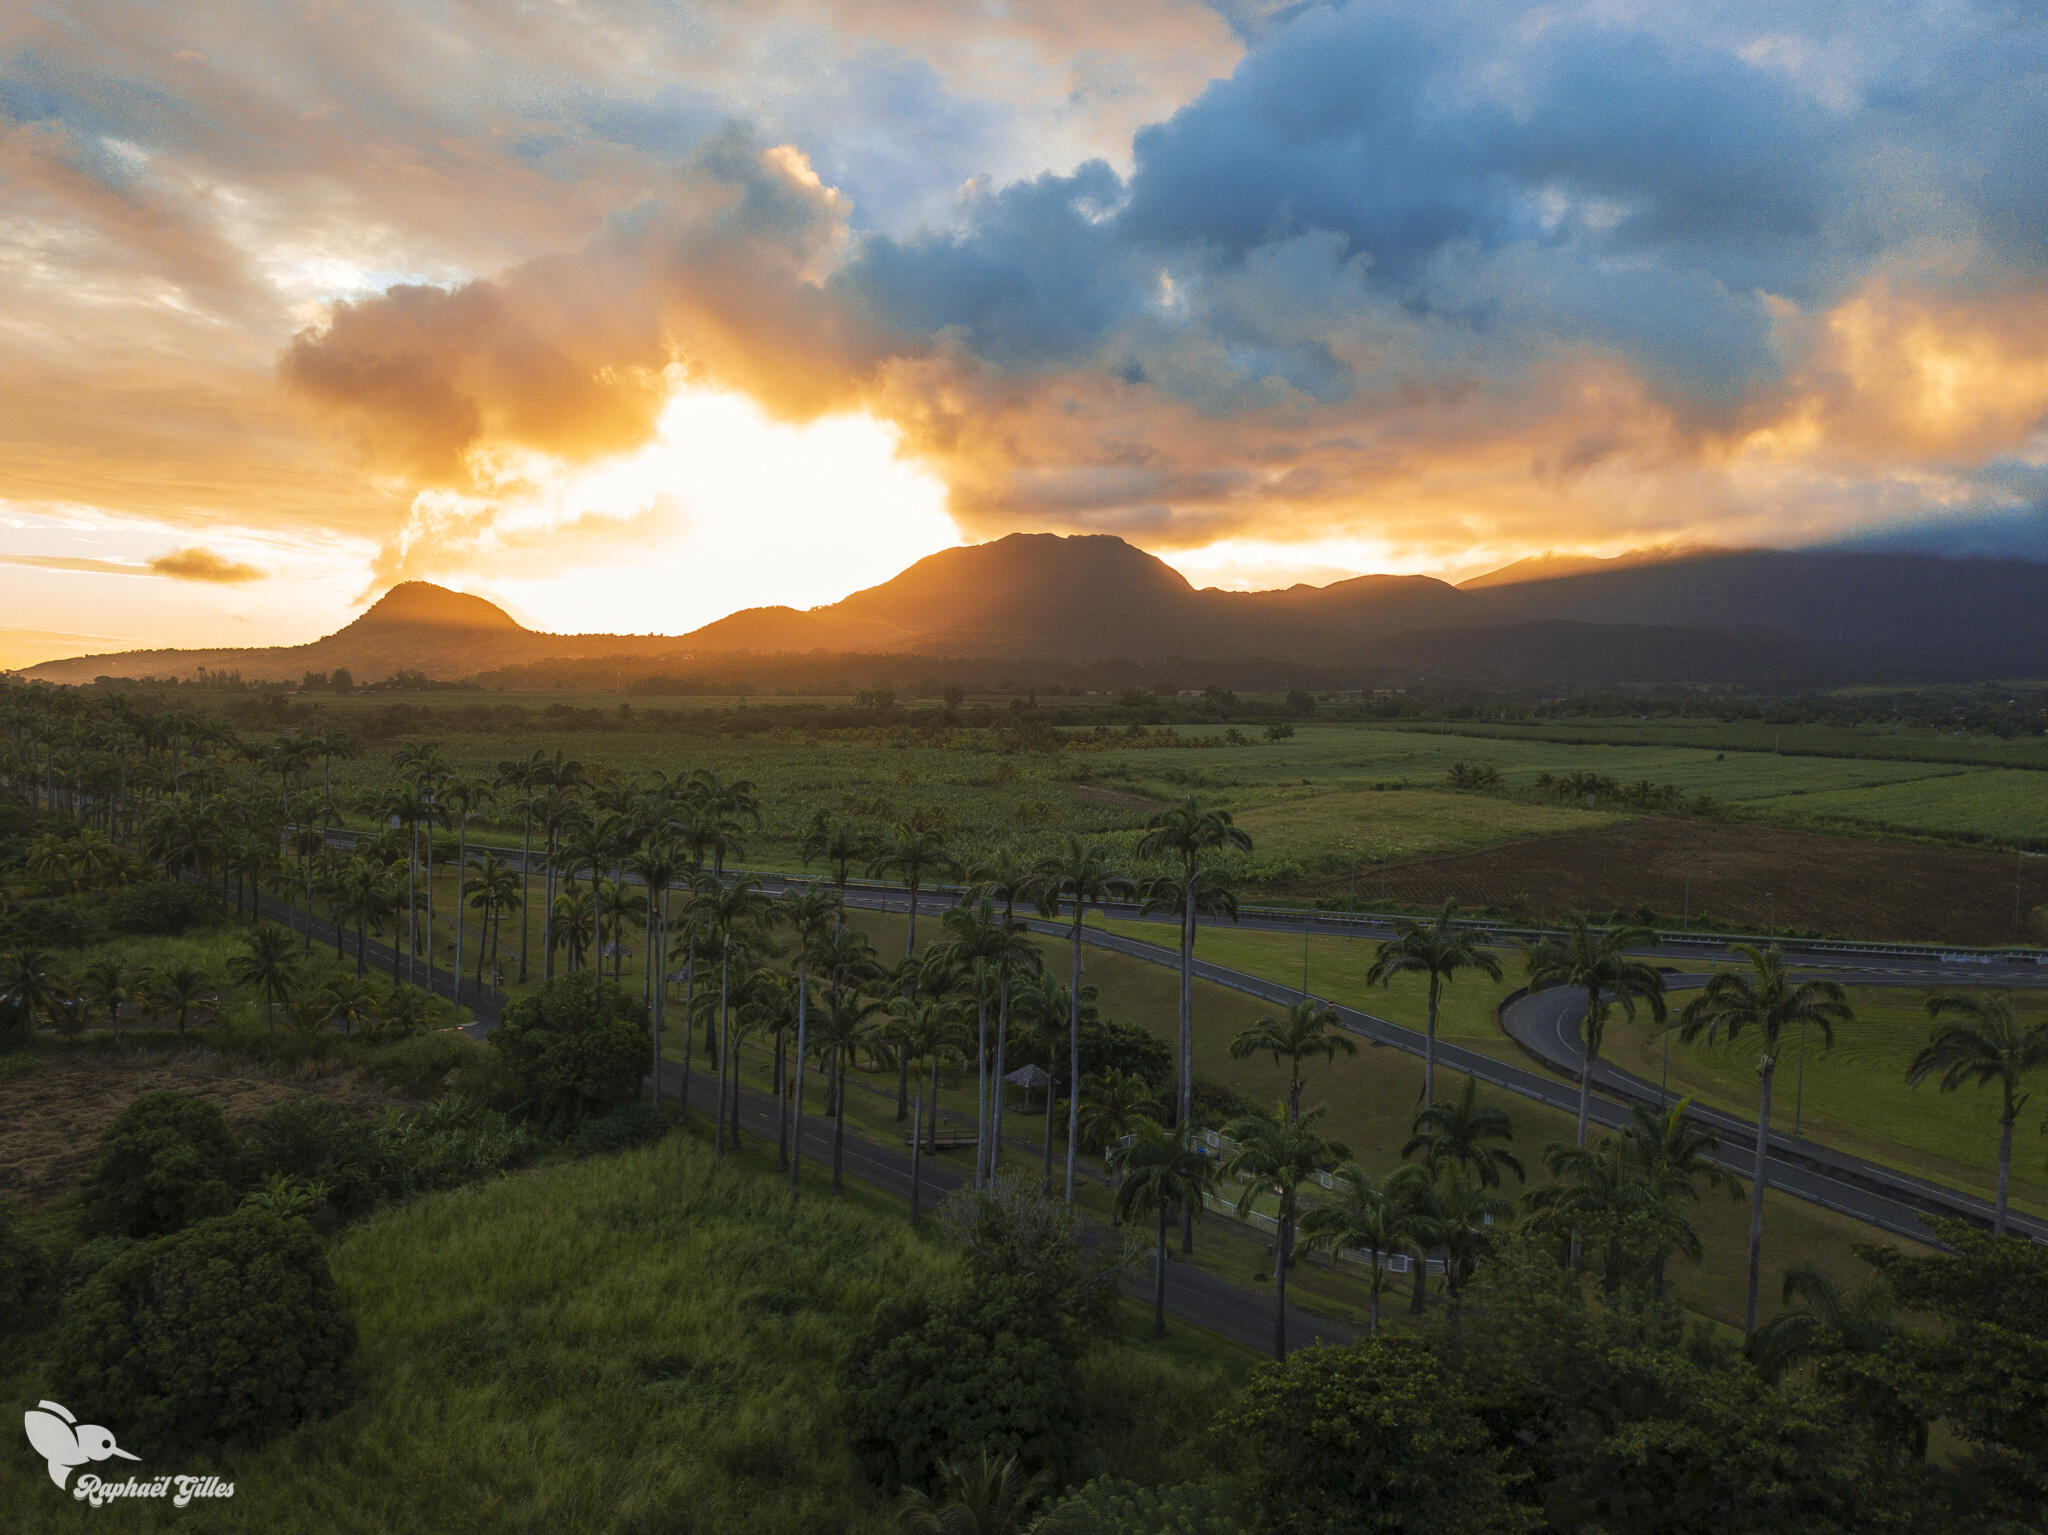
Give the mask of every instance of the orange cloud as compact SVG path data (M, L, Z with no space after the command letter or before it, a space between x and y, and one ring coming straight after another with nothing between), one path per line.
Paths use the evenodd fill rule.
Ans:
M149 560L148 569L155 574L179 580L223 584L237 584L264 579L265 572L253 565L230 560L205 548L196 546L176 550Z

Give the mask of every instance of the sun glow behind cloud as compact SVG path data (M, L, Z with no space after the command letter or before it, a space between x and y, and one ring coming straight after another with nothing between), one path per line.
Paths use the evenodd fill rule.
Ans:
M831 415L799 426L777 422L741 395L685 387L662 410L655 440L635 451L574 467L548 460L505 464L495 497L423 492L406 529L380 562L386 577L444 580L501 596L532 622L558 632L684 632L741 608L772 604L813 607L886 580L919 558L960 542L940 482L897 453L898 432L866 415Z

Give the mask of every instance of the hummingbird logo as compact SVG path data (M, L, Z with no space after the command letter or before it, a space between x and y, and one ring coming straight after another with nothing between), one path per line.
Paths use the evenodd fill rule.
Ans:
M77 1423L73 1414L60 1404L43 1399L36 1410L24 1412L24 1425L28 1440L37 1453L46 1459L51 1480L61 1489L66 1488L71 1472L81 1465L117 1456L136 1462L141 1458L117 1447L113 1433L101 1426Z

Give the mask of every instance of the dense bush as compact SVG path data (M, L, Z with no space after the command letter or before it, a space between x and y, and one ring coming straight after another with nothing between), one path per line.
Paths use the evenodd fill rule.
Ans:
M1230 1443L1244 1472L1250 1529L1292 1535L1342 1535L1370 1531L1520 1532L1542 1526L1535 1510L1516 1501L1505 1456L1489 1444L1486 1429L1421 1338L1384 1332L1357 1346L1308 1348L1257 1372L1241 1398L1219 1418L1218 1434Z
M436 1029L376 1048L367 1061L368 1069L381 1080L407 1095L427 1097L448 1089L466 1092L471 1097L491 1098L496 1090L516 1088L499 1055L457 1029Z
M99 901L94 897L78 896L25 902L0 922L0 944L10 948L28 945L52 949L82 947L104 936L106 925Z
M156 879L132 885L107 895L104 906L106 924L113 932L145 936L174 936L218 920L220 912L212 897L194 885L174 879Z
M102 1135L97 1159L82 1187L80 1213L82 1227L91 1234L143 1237L162 1235L233 1208L244 1183L238 1144L216 1104L167 1091L144 1094L126 1107Z
M53 1349L52 1387L84 1419L119 1423L123 1442L152 1457L167 1449L202 1441L258 1443L342 1404L356 1331L315 1234L305 1223L259 1210L243 1210L134 1247L107 1264L69 1303Z
M651 1038L644 1010L610 982L594 986L587 975L559 977L538 993L520 999L506 1008L489 1041L521 1079L528 1103L538 1116L563 1126L578 1124L589 1111L636 1095L650 1064Z
M0 1204L0 1336L13 1333L31 1322L45 1293L50 1276L49 1265L40 1247L19 1230L9 1207Z
M274 1105L249 1127L245 1141L247 1164L255 1178L266 1179L279 1174L323 1188L327 1205L343 1219L364 1212L389 1193L395 1182L378 1124L331 1102L307 1094Z
M577 1129L571 1141L571 1150L578 1156L609 1154L652 1143L675 1126L674 1114L658 1110L650 1103L642 1101L619 1106L602 1115L586 1119Z
M1116 1477L1099 1477L1055 1503L1034 1529L1034 1535L1243 1535L1243 1515L1234 1488L1219 1482L1194 1482L1154 1490Z

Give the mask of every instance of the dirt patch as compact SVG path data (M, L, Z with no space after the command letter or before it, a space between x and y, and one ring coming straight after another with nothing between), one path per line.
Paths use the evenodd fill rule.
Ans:
M1164 802L1139 794L1092 785L1075 785L1072 790L1076 798L1084 803L1122 809L1152 811L1164 808Z
M2042 941L2036 908L2048 902L2048 858L1872 840L1704 819L1649 817L1588 831L1535 838L1475 851L1422 857L1390 864L1383 875L1377 866L1290 883L1265 893L1302 899L1349 895L1430 907L1453 895L1463 904L1547 919L1567 911L1602 912L1647 906L1662 919L1708 915L1719 925L1781 928L1879 940L1991 945Z
M205 1048L112 1055L45 1056L19 1075L0 1082L0 1199L29 1209L48 1205L74 1190L92 1164L100 1135L127 1104L148 1091L171 1090L215 1101L232 1124L244 1123L285 1098L310 1092L368 1112L405 1101L354 1067L332 1062L309 1062L295 1068L274 1068Z

